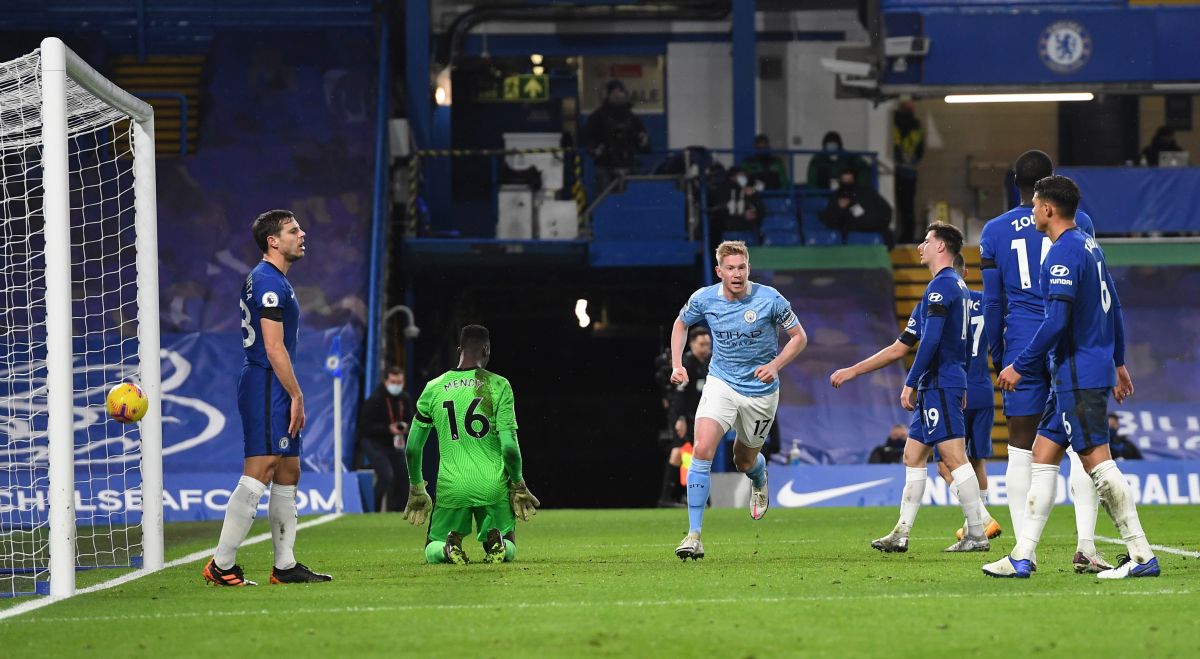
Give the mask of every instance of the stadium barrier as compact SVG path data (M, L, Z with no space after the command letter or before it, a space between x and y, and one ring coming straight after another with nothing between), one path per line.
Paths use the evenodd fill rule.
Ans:
M788 466L773 464L769 466L771 505L777 507L837 507L898 506L906 479L902 464L875 465L806 465ZM1141 505L1200 505L1200 460L1165 460L1161 461L1121 461L1120 468L1131 486L1136 502ZM714 507L747 507L751 482L741 473L714 473L711 482L711 500ZM923 505L957 505L957 501L949 491L947 483L938 476L935 464L931 463ZM1006 466L1002 461L987 464L989 484L988 506L1003 505L1008 501L1004 474ZM1064 504L1070 500L1068 482L1070 462L1064 459L1058 482L1056 504Z
M226 506L236 480L227 472L191 472L167 474L163 490L163 520L169 522L223 520ZM93 513L103 513L105 522L114 525L137 524L141 521L142 495L140 477L111 482L104 479L77 479L74 497L78 524L91 524ZM8 482L0 491L0 512L28 527L35 526L45 519L49 511L48 488L43 480ZM336 512L334 473L304 473L296 492L297 513L302 516ZM343 513L363 513L361 477L345 479L342 486ZM258 517L267 518L268 497L264 496L258 507Z

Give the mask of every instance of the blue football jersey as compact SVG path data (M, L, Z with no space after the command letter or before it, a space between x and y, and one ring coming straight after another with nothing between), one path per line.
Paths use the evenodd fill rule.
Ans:
M988 356L987 341L984 329L984 317L981 291L969 291L969 328L967 358L967 409L980 409L994 406L994 389L988 366Z
M988 359L986 339L984 332L984 319L982 307L982 293L975 291L968 291L970 295L967 360L966 374L967 380L967 409L978 409L994 406L993 386L988 367ZM923 333L927 294L915 306L898 340L910 346L919 342Z
M246 278L240 304L241 310L243 345L245 352L245 364L271 369L261 334L261 319L265 318L283 323L284 345L288 352L294 359L298 333L300 308L293 289L286 277L276 266L266 261L261 261L252 270Z
M1019 206L991 220L984 226L980 239L981 268L996 268L1000 275L1001 290L996 293L1000 297L1005 324L1005 340L1011 350L1021 351L1032 337L1044 316L1043 297L1040 282L1041 267L1050 244L1050 238L1036 229L1032 206ZM1094 238L1095 232L1091 217L1079 210L1076 215L1076 224Z
M967 388L966 367L970 316L969 309L969 291L962 279L952 268L946 267L936 274L927 287L919 307L920 319L918 323L923 343L930 339L925 332L929 319L935 316L944 317L944 322L941 335L938 339L936 351L925 368L919 372L920 363L915 361L907 382L916 381L916 388L921 390L943 388Z
M1048 251L1041 269L1045 303L1049 304L1051 300L1063 300L1071 303L1070 321L1051 352L1052 383L1056 392L1080 389L1110 388L1116 384L1114 358L1115 328L1112 310L1115 287L1108 273L1103 253L1094 238L1077 228L1064 232Z
M713 339L713 352L709 367L709 375L718 378L739 393L748 396L763 396L778 389L778 379L770 384L759 381L754 375L755 369L768 363L779 354L778 330L789 330L797 325L798 321L788 301L775 288L757 283L748 283L748 294L740 300L727 300L721 293L722 285L718 283L695 291L678 315L686 326L707 322Z

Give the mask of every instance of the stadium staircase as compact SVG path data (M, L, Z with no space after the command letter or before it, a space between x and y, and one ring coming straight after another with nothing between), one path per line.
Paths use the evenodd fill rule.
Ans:
M185 128L183 124L183 101L175 95L186 97L186 152L190 154L196 151L200 121L200 92L203 82L205 55L173 56L151 56L140 62L134 55L116 57L113 63L112 78L117 85L146 100L155 109L155 144L158 157L180 155Z
M923 294L930 278L928 269L920 263L919 256L915 246L898 246L890 252L893 269L895 311L899 332L903 330L913 309ZM1000 390L994 388L995 419L992 436L995 459L1006 459L1008 431L1003 411ZM971 290L982 290L982 280L979 264L980 259L978 246L966 246L963 253L967 268L966 283ZM913 349L905 356L905 367L910 368L917 352Z

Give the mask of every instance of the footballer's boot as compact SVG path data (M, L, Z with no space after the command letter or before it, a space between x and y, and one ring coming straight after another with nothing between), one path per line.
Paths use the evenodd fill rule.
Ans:
M1152 557L1145 563L1134 562L1129 555L1119 555L1117 568L1101 572L1096 576L1100 579L1118 579L1142 577L1160 577L1160 568L1156 557Z
M908 551L909 528L902 524L897 524L893 531L887 535L871 542L871 546L880 551L886 553L903 553Z
M696 560L704 557L705 553L699 534L689 533L678 546L675 551L675 555L682 560L685 561L689 558Z
M327 582L332 581L332 576L314 572L310 568L298 562L292 568L284 569L273 567L269 583L273 584L306 583Z
M990 540L1002 535L1002 526L993 518L988 518L984 525L984 535ZM966 533L966 527L964 522L964 526L956 530L955 536L957 540L962 540Z
M1089 554L1077 551L1074 555L1073 562L1074 571L1078 574L1097 574L1105 571L1114 569L1112 565L1107 562L1099 551L1094 554Z
M498 528L493 528L488 530L483 545L485 553L484 562L491 564L503 562L505 557L505 544L504 539Z
M243 570L240 566L235 564L231 568L223 570L215 564L215 559L210 559L202 571L205 580L210 583L220 586L256 586L257 583L244 578Z
M954 544L946 548L944 551L950 553L977 552L990 551L990 543L986 536L981 535L977 537L967 536L959 540Z
M763 485L760 487L752 487L750 498L750 513L753 520L759 520L764 516L769 507L768 475L764 469L763 480Z
M1006 556L995 562L984 565L982 568L983 573L989 576L1000 578L1029 578L1032 572L1031 567L1031 561L1027 559L1014 559L1010 556Z
M447 562L458 565L465 565L469 563L469 559L462 547L462 535L453 531L448 533L443 551Z

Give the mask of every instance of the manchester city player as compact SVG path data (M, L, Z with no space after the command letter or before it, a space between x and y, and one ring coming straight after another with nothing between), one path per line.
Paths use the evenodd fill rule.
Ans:
M998 376L1001 388L1013 392L1024 377L1038 373L1050 355L1052 390L1039 425L1033 451L1032 477L1022 532L1012 554L982 568L990 576L1028 578L1032 571L1031 560L1055 500L1059 470L1067 446L1073 446L1130 553L1119 558L1118 567L1098 573L1101 579L1159 576L1160 568L1142 529L1130 487L1111 457L1107 427L1107 400L1110 390L1120 403L1134 391L1124 360L1124 330L1119 298L1102 251L1093 238L1080 229L1074 219L1080 196L1078 186L1067 177L1051 176L1038 181L1034 189L1034 213L1037 229L1046 233L1052 242L1040 270L1046 314L1030 343Z
M250 228L264 256L246 278L240 302L242 338L245 359L238 385L238 402L244 437L244 472L230 497L216 553L202 571L207 582L223 586L251 586L257 583L246 579L240 566L236 565L236 554L253 521L259 501L271 483L268 513L274 546L274 566L270 578L270 584L331 581L331 576L316 573L296 561L293 552L297 522L295 495L300 473L301 431L305 424L304 399L291 362L296 349L300 310L293 288L285 276L293 264L305 256L305 234L291 210L270 210L257 217Z
M1032 150L1024 153L1014 162L1014 173L1021 197L1021 205L988 222L980 237L981 265L984 283L985 329L993 364L998 368L1011 363L1029 343L1045 315L1039 274L1050 239L1036 228L1033 213L1033 189L1036 182L1053 174L1053 162L1043 151ZM1014 391L1003 392L1004 410L1009 431L1008 459L1005 479L1014 536L1020 536L1031 474L1032 448L1036 431L1050 388L1048 371L1044 367L1028 374ZM1074 562L1076 572L1098 572L1111 567L1095 547L1094 536L1099 501L1092 480L1087 477L1074 452L1068 451L1072 464L1070 486L1075 507L1078 542ZM1092 219L1082 212L1076 212L1076 223L1087 235L1095 236Z
M935 445L951 474L968 527L967 535L945 550L949 552L986 551L990 549L980 510L980 489L974 470L967 460L964 438L966 433L964 414L967 383L966 371L970 314L970 296L966 285L951 265L961 252L964 237L958 228L944 223L933 223L918 249L922 265L926 265L933 276L915 315L920 315L920 345L900 396L901 407L915 413L904 452L906 475L899 520L890 533L873 541L872 547L884 552L905 552L908 548L909 535L921 505L927 478L926 465Z
M751 282L748 250L742 241L725 241L716 248L716 273L721 282L695 291L674 322L671 340L673 370L670 381L677 385L687 384L688 374L682 363L682 353L689 327L706 321L713 337L713 351L707 379L696 414L694 451L687 478L689 532L674 552L681 560L703 558L704 552L701 536L702 520L708 498L711 463L719 440L732 428L736 429L733 457L736 468L751 480L750 514L753 520L761 519L769 505L766 463L761 451L778 406L779 371L806 348L807 336L788 302L775 288ZM778 330L784 330L790 339L779 351Z

